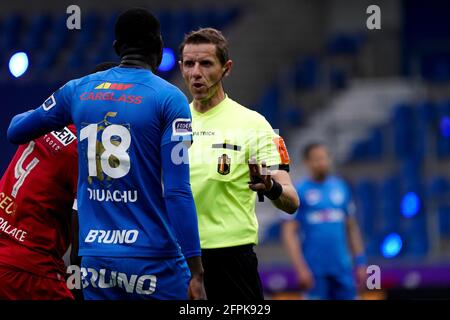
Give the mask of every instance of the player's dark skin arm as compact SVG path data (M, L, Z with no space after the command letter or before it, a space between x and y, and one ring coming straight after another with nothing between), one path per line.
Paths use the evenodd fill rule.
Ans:
M266 166L265 162L262 162L261 168L252 158L249 162L249 168L251 180L254 183L248 183L251 190L258 192L265 192L270 191L273 185L272 179L280 184L283 189L282 193L279 198L275 200L271 200L275 207L287 213L292 214L296 212L299 206L299 199L288 172L281 170L270 171Z
M192 276L190 281L188 295L189 299L194 300L205 300L207 299L203 281L204 271L202 265L201 257L197 256L195 257L187 258L186 260L190 270Z

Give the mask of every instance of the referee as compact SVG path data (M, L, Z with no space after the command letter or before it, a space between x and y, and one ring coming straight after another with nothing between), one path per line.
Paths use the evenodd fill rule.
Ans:
M190 173L193 194L197 210L204 271L204 282L208 300L219 301L234 299L245 300L264 300L262 287L257 268L258 262L252 247L258 242L258 224L255 212L256 194L261 198L266 197L278 208L288 213L295 213L299 205L299 200L288 173L289 169L289 157L282 138L276 134L270 125L262 115L245 107L234 101L225 94L222 84L222 79L230 74L233 62L229 59L227 41L220 31L209 27L188 33L180 46L180 70L193 98L190 108L192 115L192 128L195 141L189 151Z

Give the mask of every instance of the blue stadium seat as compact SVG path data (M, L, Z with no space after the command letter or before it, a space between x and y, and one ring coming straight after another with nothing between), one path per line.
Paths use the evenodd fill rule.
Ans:
M341 68L337 67L332 67L329 76L329 78L331 89L335 90L339 90L343 89L347 87L349 75L347 71Z
M46 36L48 31L51 27L52 21L52 17L47 14L42 14L34 17L30 23L26 37L24 47L28 50L34 51L32 50L42 49L45 45Z
M349 157L349 161L363 161L367 159L369 154L367 141L363 140L364 141L357 141L352 147L352 149Z
M446 237L450 237L450 207L448 206L441 206L438 208L439 226L439 230L440 234Z
M368 141L368 148L369 156L371 160L380 160L383 155L385 151L385 149L383 139L383 131L381 127L376 127L371 130L371 132Z
M170 45L169 44L168 39L170 38L171 32L172 23L171 20L171 14L169 11L165 10L166 11L159 11L155 13L159 20L161 25L161 33L164 40L166 46Z
M450 156L450 138L447 138L443 136L440 130L440 121L445 117L446 117L450 118L450 101L448 100L444 100L446 101L441 101L437 106L437 110L438 126L437 124L438 130L437 141L436 145L437 149L437 156L440 158L445 158L449 156Z
M79 50L84 50L89 47L95 44L96 36L98 30L104 30L102 23L102 19L95 13L86 14L83 18L82 29L83 32L80 33L77 42L74 47L74 50L78 51Z
M34 66L34 67L38 73L40 73L49 72L55 64L60 53L59 49L55 47L48 47L47 49L40 54L39 55L39 59Z
M370 180L361 180L356 183L355 188L355 199L360 216L362 217L362 227L363 233L367 238L371 238L380 231L380 229L377 223L377 215L379 208L379 199L378 186L374 181Z
M345 54L349 55L353 55L357 54L361 46L364 41L364 36L361 34L349 34L337 33L339 34L332 35L329 40L326 47L327 53L331 55Z
M85 60L85 56L83 50L83 49L72 50L69 57L67 65L71 70L81 71L82 70L89 67L89 65L86 65Z
M386 232L393 232L399 230L401 213L400 212L401 190L400 181L397 176L391 176L384 180L381 187L381 211L383 219L383 230Z
M412 256L422 256L426 254L428 250L428 243L426 226L427 226L425 215L420 215L410 219L409 221L405 221L404 231L405 243L405 254Z
M434 197L438 196L442 196L449 192L450 190L450 182L446 177L442 176L437 176L432 179L430 184L429 187L429 196Z
M12 14L6 16L3 25L3 35L0 41L1 47L7 50L17 50L20 44L22 34L24 26L24 20L22 16L16 13Z
M184 37L185 33L191 31L192 23L192 15L190 10L179 10L171 12L170 19L171 29L167 39L166 40L168 41L167 45L173 48L177 48L182 41Z
M430 54L424 54L421 58L421 74L423 78L429 81L439 83L445 83L450 81L450 54L438 52L434 52Z
M273 128L279 128L279 122L278 115L279 117L280 99L280 90L277 84L273 84L267 88L264 92L265 92L258 106L258 111L266 117L266 118L271 124Z
M421 178L422 164L421 160L413 155L411 155L400 162L400 173L405 191L416 190L421 187Z
M71 43L72 34L67 28L66 23L67 15L63 14L56 17L55 20L54 27L52 28L52 32L49 38L49 44L48 49L53 52L54 50L59 51L66 47L67 45Z
M385 148L383 136L383 129L380 127L374 127L370 132L368 138L361 141L356 142L353 146L350 154L349 161L369 161L380 160L385 154Z
M418 104L416 108L416 118L417 120L425 122L428 126L433 124L436 120L437 115L436 104L429 100L426 100L419 103Z
M104 25L103 30L98 38L99 45L96 49L88 59L89 62L92 66L105 61L114 61L119 60L113 48L113 41L115 40L114 27L116 19L119 14L118 12L114 12L106 17L104 21Z
M297 90L312 90L317 87L318 82L319 66L319 62L316 57L311 56L303 59L296 64L294 74L294 85Z
M415 133L414 112L413 108L409 105L405 104L400 104L394 108L392 123L394 127L394 145L395 153L398 158L403 159L407 158L415 154Z
M284 116L283 123L287 125L285 126L292 127L297 127L301 125L303 120L303 113L301 108L297 106L289 106L291 107L286 107L286 110L283 115Z
M192 11L192 30L195 30L199 28L211 27L215 25L214 17L211 13L211 10L207 9L201 9L197 10Z
M220 10L216 10L212 9L209 14L212 18L211 22L213 27L221 29L238 17L240 11L238 7L230 7L228 8L221 8Z

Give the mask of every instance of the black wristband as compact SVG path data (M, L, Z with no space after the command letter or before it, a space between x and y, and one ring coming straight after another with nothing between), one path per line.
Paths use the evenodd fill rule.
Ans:
M272 179L273 184L271 189L268 191L264 192L264 195L271 200L277 200L281 195L283 191L283 188L281 184Z

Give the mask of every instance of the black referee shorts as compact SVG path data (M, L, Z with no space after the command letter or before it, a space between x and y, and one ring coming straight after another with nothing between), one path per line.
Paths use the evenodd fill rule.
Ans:
M204 271L204 284L208 300L216 301L233 300L240 300L251 301L264 299L261 281L257 270L258 264L257 256L253 250L253 244L239 246L214 249L202 249L202 260Z

